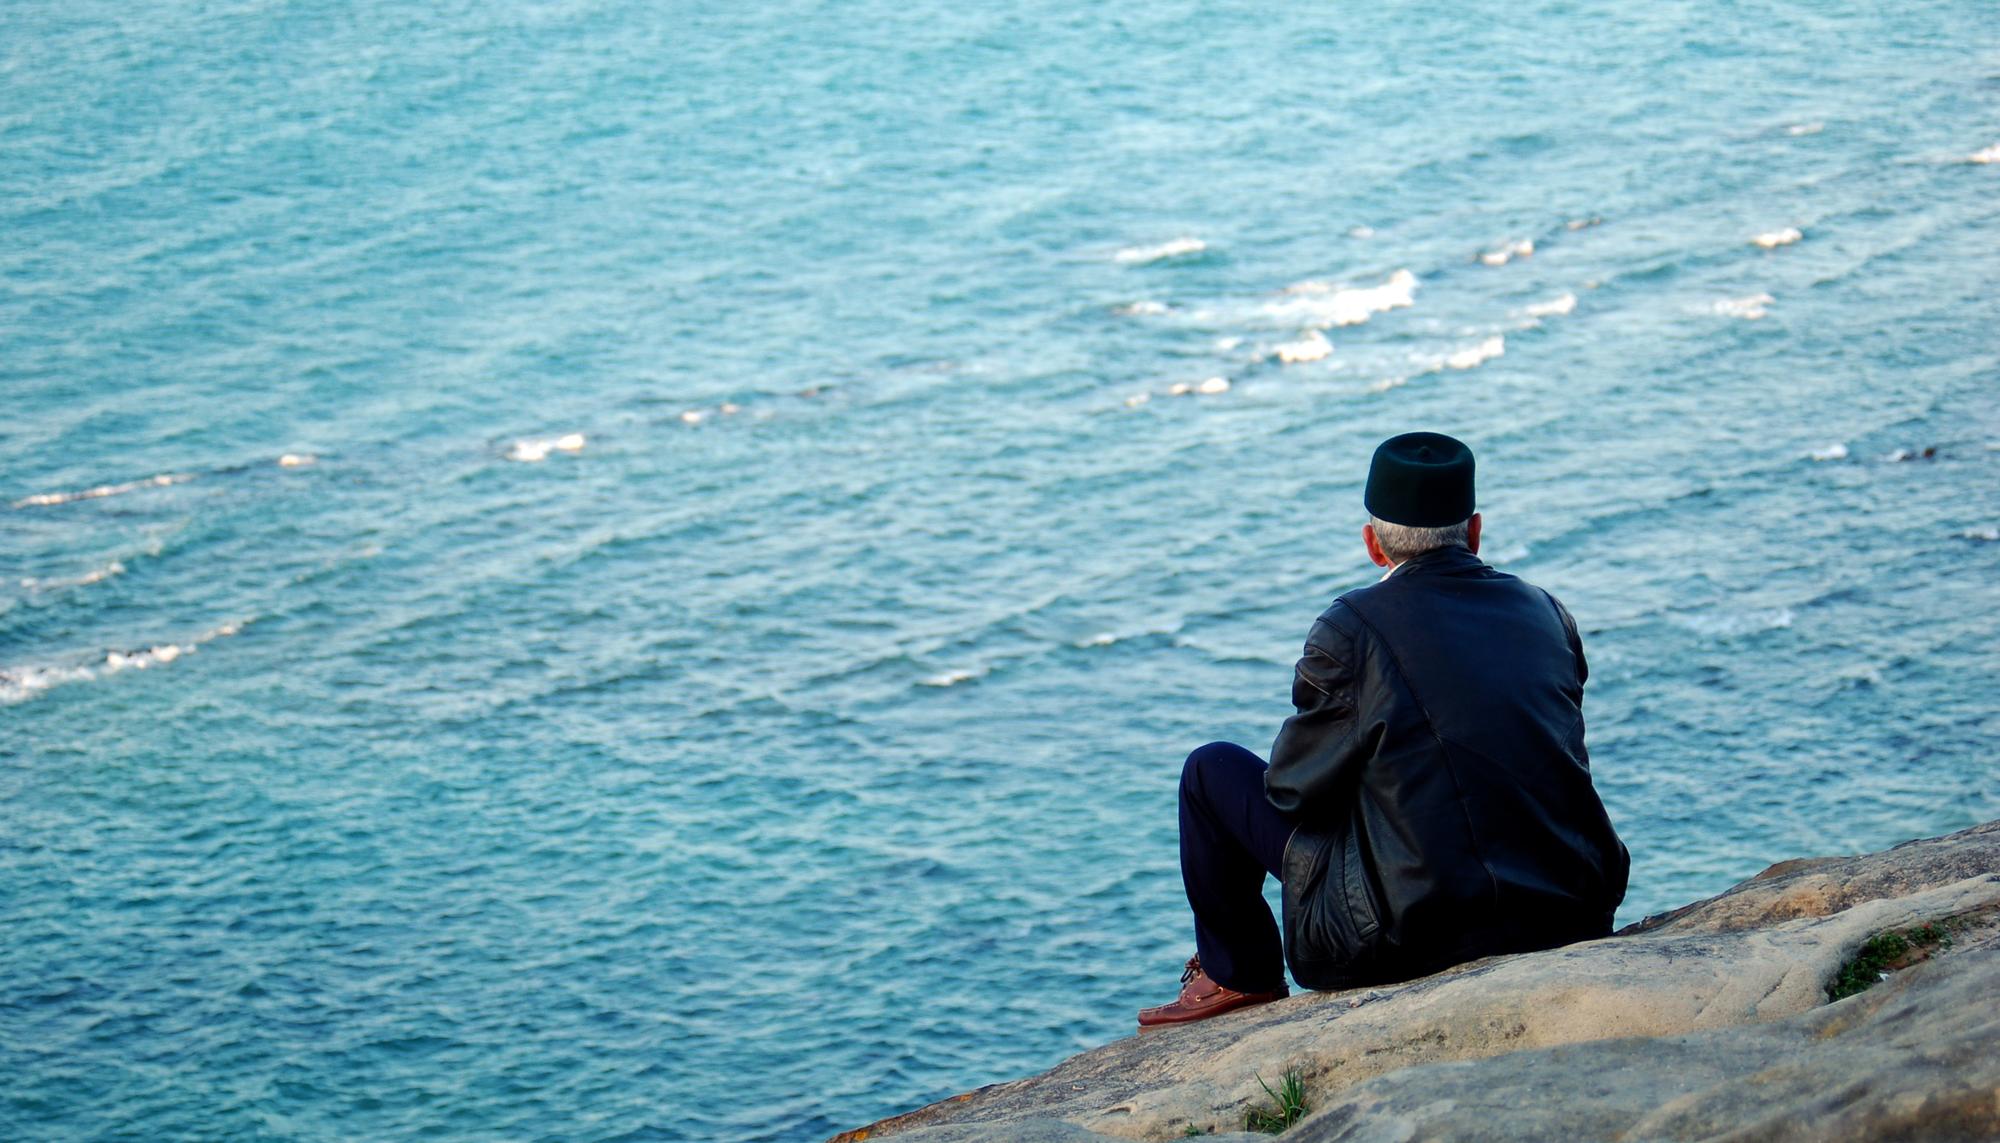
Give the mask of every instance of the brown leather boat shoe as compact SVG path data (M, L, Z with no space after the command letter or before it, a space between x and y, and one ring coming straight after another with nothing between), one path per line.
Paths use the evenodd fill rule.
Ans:
M1183 987L1176 1001L1170 1004L1142 1009L1138 1014L1138 1023L1141 1031L1198 1021L1238 1009L1281 999L1288 995L1288 989L1281 984L1275 991L1260 993L1243 993L1219 985L1206 975L1197 956L1188 960L1181 978Z

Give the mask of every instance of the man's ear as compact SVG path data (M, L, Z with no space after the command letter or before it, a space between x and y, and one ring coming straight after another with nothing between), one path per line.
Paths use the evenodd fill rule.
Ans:
M1478 553L1480 546L1482 526L1482 518L1479 513L1475 513L1469 518L1467 543L1470 550L1474 555Z
M1377 566L1386 567L1390 566L1391 562L1382 548L1371 522L1363 526L1362 537L1365 548L1372 562Z

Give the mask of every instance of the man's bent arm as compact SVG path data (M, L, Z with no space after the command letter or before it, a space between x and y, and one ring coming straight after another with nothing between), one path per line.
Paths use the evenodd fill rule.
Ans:
M1566 639L1576 662L1579 687L1584 685L1588 678L1588 667L1581 642L1579 629L1573 616L1563 604L1551 594L1545 592L1556 611L1564 629Z
M1350 634L1327 622L1346 610L1338 607L1315 623L1295 670L1293 701L1297 712L1285 721L1274 743L1265 782L1267 798L1279 811L1298 813L1344 787L1349 787L1373 751L1373 734L1363 734L1357 714L1354 672L1350 665L1355 655Z

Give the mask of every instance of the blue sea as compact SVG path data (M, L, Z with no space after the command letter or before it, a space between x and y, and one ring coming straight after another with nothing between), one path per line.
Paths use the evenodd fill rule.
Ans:
M1808 3L1408 5L761 3L12 0L0 21L0 1138L29 1140L809 1140L981 1084L1033 1072L1131 1030L1134 1009L1170 997L1192 940L1175 861L1175 782L1185 753L1214 738L1269 749L1305 629L1334 594L1367 582L1359 488L1374 443L1417 427L1460 435L1478 452L1489 559L1561 595L1585 629L1594 774L1635 862L1622 922L1717 892L1780 858L1868 850L2000 817L2000 18L1979 0L1846 13Z

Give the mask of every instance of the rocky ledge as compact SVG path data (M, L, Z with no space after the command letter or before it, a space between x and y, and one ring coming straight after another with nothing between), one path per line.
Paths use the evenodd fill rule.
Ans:
M1721 895L1633 925L1606 939L1533 954L1490 958L1398 986L1305 995L1190 1026L1127 1038L1078 1056L1039 1076L990 1086L835 1137L835 1143L894 1138L901 1143L1096 1143L1209 1135L1247 1143L1246 1116L1273 1103L1264 1088L1289 1073L1301 1081L1307 1113L1283 1134L1302 1143L1344 1140L2000 1139L2000 821L1863 856L1785 861Z

